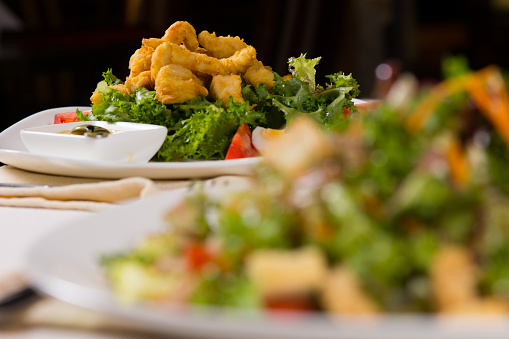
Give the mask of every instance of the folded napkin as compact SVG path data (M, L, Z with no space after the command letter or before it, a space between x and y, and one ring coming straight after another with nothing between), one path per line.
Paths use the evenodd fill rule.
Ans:
M115 180L107 180L49 175L29 172L9 166L1 166L0 171L0 184L26 185L35 187L0 187L0 206L61 209L78 210L96 210L113 204L145 197L159 191L190 187L195 180L191 179L185 180L155 180L139 177L133 177ZM207 186L211 186L227 188L232 187L244 187L251 184L252 177L228 175L206 179L201 179Z
M157 189L151 180L144 178L134 177L116 181L95 183L89 183L50 187L51 186L19 187L0 187L0 205L6 206L39 207L44 208L67 209L92 210L104 207L110 203L120 202L130 199L141 198L157 191Z
M153 194L162 189L174 189L190 185L190 180L169 180L157 182L141 177L134 177L116 180L105 180L56 176L28 172L9 166L2 166L0 170L0 184L27 185L26 187L0 187L0 206L84 210L97 210L112 204L144 197Z

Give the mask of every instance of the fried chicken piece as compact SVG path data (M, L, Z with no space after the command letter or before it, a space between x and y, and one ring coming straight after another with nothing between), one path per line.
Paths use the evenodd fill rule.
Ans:
M247 274L249 278L257 289L265 299L289 296L294 296L305 295L319 290L327 274L327 268L326 259L321 251L312 247L293 250L257 249L248 255L245 266Z
M142 72L135 77L131 77L131 76L128 77L125 82L125 86L129 93L133 93L138 89L142 87L151 90L154 88L154 82L151 76L151 74L150 69L146 71Z
M325 280L321 300L326 310L331 313L338 314L374 314L380 312L377 306L374 302L363 290L358 281L354 273L349 268L337 266L328 275Z
M165 31L165 35L161 39L161 40L178 45L183 44L191 51L196 50L199 46L199 44L195 29L192 25L185 21L178 21L173 24Z
M209 51L202 47L198 47L197 49L193 51L193 52L206 55L212 57L214 57L212 52Z
M129 62L130 76L133 78L137 76L141 73L145 71L149 71L150 70L152 55L155 49L149 46L143 46L136 51L131 57Z
M221 36L217 37L215 33L210 33L207 31L202 31L198 36L198 41L206 50L210 52L212 56L220 59L230 57L235 54L235 52L242 50L248 46L243 40L238 37L233 37L229 36L225 37Z
M238 102L245 103L241 91L241 85L242 81L239 75L232 74L230 75L217 75L213 77L210 86L210 92L213 98L217 100L222 100L225 104L229 104L229 97L232 96L234 102Z
M97 91L94 91L91 96L90 99L90 100L93 105L97 105L101 103L102 102L101 97L102 99L102 94Z
M161 38L146 38L142 39L142 45L148 47L155 49L163 43L165 42L172 43L177 45L181 45L183 43L186 48L191 51L197 51L198 49L203 53L205 50L199 47L197 36L194 27L187 22L183 21L178 21L173 24L165 31L165 35Z
M251 46L248 46L234 53L231 57L220 59L216 59L222 64L224 68L227 73L240 74L244 74L248 68L252 66L256 60L256 52L255 48Z
M142 44L143 46L152 47L154 50L165 41L159 38L146 38L142 39Z
M192 99L198 96L205 96L209 94L206 88L200 85L200 80L187 68L183 66L174 64L170 64L162 67L159 71L155 82L156 98L158 100L165 104L181 103Z
M262 83L264 84L266 89L270 89L273 85L274 81L274 74L270 66L264 66L262 62L258 61L252 66L247 69L244 75L244 78L247 83L250 84L256 88Z
M238 74L243 73L251 66L256 59L256 51L252 46L248 46L235 54L229 58L219 59L200 53L196 53L189 50L183 46L164 42L157 47L152 56L151 65L151 70L153 79L157 79L157 74L160 68L169 64L178 64L187 68L196 73L202 73L211 75L224 74Z
M195 72L196 77L201 81L201 85L204 86L206 85L204 84L210 84L212 80L213 76L209 74L199 72Z
M448 246L441 249L437 254L433 262L430 272L431 281L434 295L436 299L439 312L449 314L500 314L509 313L509 301L493 297L481 297L476 289L478 281L478 268L467 249L459 246Z
M221 74L225 74L225 69L218 59L203 54L191 52L183 46L165 42L156 48L154 54L153 52L151 70L153 79L156 79L159 71L163 66L171 64L178 64L190 69L192 71L212 75Z

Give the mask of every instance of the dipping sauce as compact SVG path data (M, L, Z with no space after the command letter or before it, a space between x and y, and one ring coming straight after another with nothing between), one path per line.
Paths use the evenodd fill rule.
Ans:
M80 125L75 127L71 130L64 130L57 133L64 134L81 135L85 135L95 137L105 137L113 133L119 133L124 132L126 131L118 130L110 130L100 126L92 125L88 125L84 124L86 125Z

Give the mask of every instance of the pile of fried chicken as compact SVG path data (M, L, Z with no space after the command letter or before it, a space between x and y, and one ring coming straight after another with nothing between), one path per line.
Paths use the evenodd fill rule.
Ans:
M156 91L156 99L165 104L183 103L196 97L209 95L209 90L212 98L227 103L231 95L235 102L244 102L241 92L241 74L246 82L256 87L262 83L268 88L272 87L274 76L272 69L256 59L256 49L246 43L240 37L218 36L214 33L203 31L197 35L194 27L186 21L177 21L169 27L162 38L146 38L142 40L142 46L131 56L129 64L130 73L124 84L110 86L126 94L131 94L141 87ZM90 99L94 105L100 103L101 94L95 91Z

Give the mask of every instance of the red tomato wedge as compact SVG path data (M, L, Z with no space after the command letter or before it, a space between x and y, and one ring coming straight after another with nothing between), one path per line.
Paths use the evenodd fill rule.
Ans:
M192 271L198 271L209 262L210 262L212 258L206 249L202 244L190 244L187 248L185 252L186 261L187 263L187 267Z
M55 114L54 119L54 124L68 123L73 122L77 122L81 121L77 119L77 113L75 112L61 112L63 113L59 113ZM90 113L91 112L83 112L84 115L86 115Z
M258 155L258 152L252 144L252 135L250 130L247 124L241 124L238 129L232 140L231 144L226 155L225 160L237 159L241 158L254 157Z
M265 308L271 310L277 310L300 311L311 311L315 308L310 298L295 296L296 297L274 298L265 300Z

